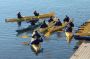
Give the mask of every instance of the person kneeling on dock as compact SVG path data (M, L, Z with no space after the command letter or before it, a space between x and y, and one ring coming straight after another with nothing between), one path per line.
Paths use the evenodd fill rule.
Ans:
M18 12L17 17L17 18L21 19L22 17L20 12ZM16 23L19 25L17 26L21 26L21 21L20 21Z
M44 28L48 27L48 26L45 21L44 19L42 26L41 24L40 28Z

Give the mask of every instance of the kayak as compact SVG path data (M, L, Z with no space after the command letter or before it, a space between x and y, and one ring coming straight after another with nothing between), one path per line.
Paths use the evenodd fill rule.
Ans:
M54 32L63 32L63 30L67 23L63 23L62 26L53 26L49 28L48 29L48 30L45 34L46 37L48 37Z
M67 42L70 43L71 43L71 41L73 37L73 33L71 32L65 32Z
M37 38L32 38L31 41L31 48L32 48L34 52L38 53L41 49L41 44L39 43L43 42L43 39L41 38L35 39Z
M90 41L90 36L84 36L74 35L74 38L77 40L83 40Z
M54 16L54 13L52 12L46 14L42 14L38 16L24 16L21 18L9 18L5 19L5 22L16 22L27 21L31 21L37 19L50 18L52 16Z
M46 33L50 27L51 28L53 25L54 27L55 21L51 21L53 22L48 23L48 27L44 28L37 28L36 30L41 33Z
M41 50L41 45L40 44L36 45L35 44L31 44L31 47L34 52L37 53Z
M26 28L16 30L16 32L21 33L28 32L26 31L31 31L40 26L43 22L38 22L37 24L32 26L33 25L30 25Z
M47 32L45 34L46 37L48 37L54 32L62 32L63 30L62 26L54 26L50 28L49 28Z

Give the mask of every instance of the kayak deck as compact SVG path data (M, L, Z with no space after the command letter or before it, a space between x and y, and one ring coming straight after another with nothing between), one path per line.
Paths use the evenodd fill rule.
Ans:
M5 22L13 22L26 21L31 21L37 19L50 18L50 17L55 15L54 14L53 12L49 12L51 13L44 14L37 16L25 16L19 19L20 18L9 18L5 19Z

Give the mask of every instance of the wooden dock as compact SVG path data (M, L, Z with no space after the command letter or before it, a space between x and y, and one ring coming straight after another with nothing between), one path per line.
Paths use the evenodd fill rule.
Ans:
M70 59L90 59L90 20L86 22L81 25L78 29L75 35L79 36L81 38L78 38L78 39L80 43L81 44L78 44L79 47L76 51L71 57Z
M84 42L80 45L79 49L77 49L75 53L72 55L70 59L90 59L90 40L89 42L87 41L86 41Z

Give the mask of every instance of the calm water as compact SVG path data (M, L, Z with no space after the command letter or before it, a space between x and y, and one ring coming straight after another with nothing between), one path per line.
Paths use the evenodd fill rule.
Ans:
M72 41L70 46L69 47L66 41L65 35L64 33L60 34L57 37L57 33L53 34L48 41L44 41L42 44L43 50L44 48L43 52L42 52L36 56L32 51L30 47L30 46L23 45L22 42L29 41L30 38L24 39L23 37L23 39L19 37L16 36L17 33L14 31L18 28L16 24L17 23L5 23L5 18L14 18L16 17L16 13L19 11L21 11L22 15L25 16L34 15L32 14L33 10L36 10L40 12L40 13L55 12L57 17L59 17L61 20L62 21L66 14L72 18L74 18L74 22L76 27L77 27L85 21L90 18L90 0L56 0L58 1L54 0L26 0L0 0L0 59L32 59L30 58L34 59L38 59L36 58L43 59L69 59L71 55L72 55L74 51L73 52L73 48L75 44L75 40Z

